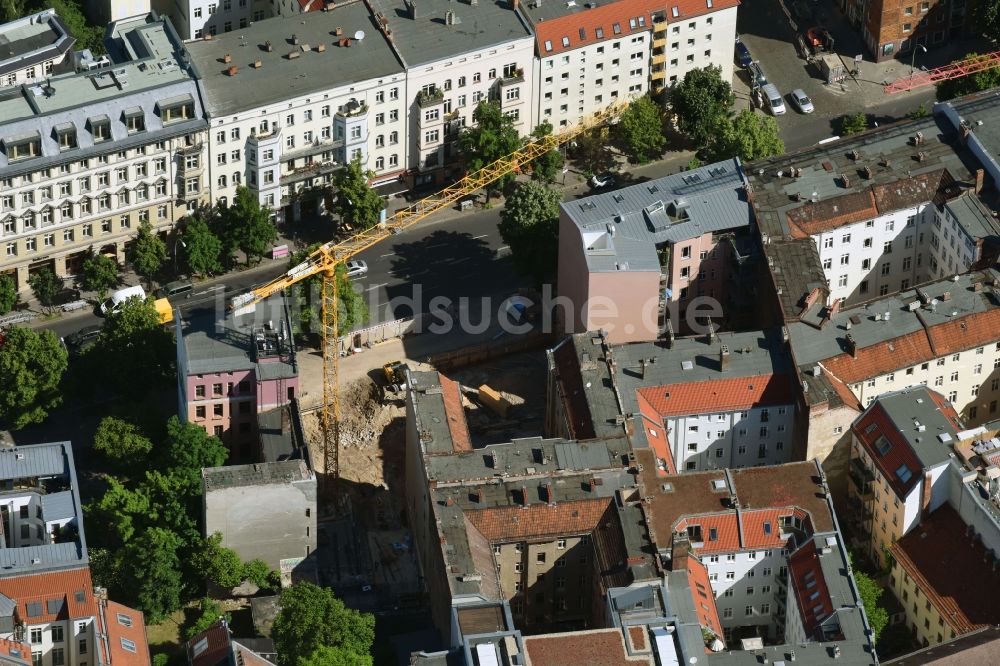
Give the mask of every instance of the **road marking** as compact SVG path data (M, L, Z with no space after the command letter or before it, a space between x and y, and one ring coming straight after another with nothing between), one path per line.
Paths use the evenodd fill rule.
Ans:
M209 287L202 291L193 293L191 297L205 295L221 289L221 290L225 291L227 287L224 285L218 285Z
M460 258L455 260L451 262L452 265L456 264L461 263L470 259L470 257L466 256L467 257Z
M381 288L388 285L388 283L383 283L379 284L373 285L367 288L366 287L366 291L369 291Z
M483 235L474 236L473 239L479 239L488 237L488 234L481 234Z
M380 255L380 258L384 258L394 256L397 254L393 252L390 253L388 253Z
M499 247L496 251L497 253L498 254L505 250L509 250L509 246L505 246L507 245Z

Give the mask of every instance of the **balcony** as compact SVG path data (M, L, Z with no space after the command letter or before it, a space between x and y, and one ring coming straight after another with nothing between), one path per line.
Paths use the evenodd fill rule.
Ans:
M195 142L193 143L186 143L179 147L177 151L179 155L184 156L196 154L201 154L203 147L203 142Z
M343 166L337 161L330 161L328 162L316 162L294 170L286 174L282 174L280 178L280 185L287 186L316 177L332 173Z
M873 488L874 474L861 462L860 458L853 458L849 466L849 476L855 487L856 492L861 498L865 498L869 496L873 493Z
M500 80L500 86L503 87L509 85L519 84L525 82L523 69L517 69L509 76L505 75Z
M347 118L355 117L363 115L368 112L368 105L352 99L337 110L336 115Z
M444 101L444 91L437 89L429 92L422 91L417 94L417 104L422 108L426 108L438 104L442 104Z
M286 152L281 155L281 160L292 160L306 158L323 152L330 151L343 147L344 143L343 139L334 139L316 139L309 145L294 151Z
M654 54L651 59L651 62L654 67L656 66L665 64L667 58L666 54L661 49L658 54L654 49Z

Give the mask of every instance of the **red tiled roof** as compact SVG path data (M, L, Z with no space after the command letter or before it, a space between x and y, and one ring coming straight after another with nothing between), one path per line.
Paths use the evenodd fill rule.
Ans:
M902 499L906 498L917 482L921 480L923 467L916 453L885 412L881 404L876 400L852 427L854 434L866 450L881 474L889 483L894 492ZM904 463L909 469L912 475L904 484L896 472ZM883 436L890 445L889 450L882 456L875 444Z
M196 636L187 643L186 650L190 666L216 666L232 653L231 639L228 629L223 622L219 620L208 629ZM200 649L196 656L196 646ZM200 648L204 640L204 648Z
M936 358L924 331L920 330L888 341L857 349L856 359L846 352L823 361L824 367L836 377L849 384L903 369Z
M0 639L0 653L8 662L27 665L31 664L31 648L26 644L6 639Z
M915 582L917 586L937 609L944 620L958 635L989 625L1000 625L1000 577L986 562L982 541L970 539L966 532L966 525L950 505L944 504L890 548L895 561Z
M823 367L822 371L824 375L833 389L838 394L844 405L861 412L862 407L860 402L851 390L849 386L842 380Z
M467 421L464 410L461 389L458 383L439 374L445 412L452 441L453 451L457 453L462 452L473 452Z
M652 387L637 388L637 395L642 396L661 417L683 416L702 413L706 411L719 412L744 410L763 405L788 405L794 402L790 377L786 374L768 374L754 376L681 383Z
M728 511L708 515L692 516L679 520L674 530L680 532L696 525L701 527L702 543L698 548L699 552L732 552L740 550L740 540L735 510ZM713 529L716 537L712 539Z
M781 517L794 515L795 511L787 508L779 509L769 509L741 512L741 535L744 548L775 548L784 547L789 539L782 539L779 524ZM769 529L765 530L765 525L770 525Z
M618 39L626 35L651 31L652 25L651 13L663 10L663 3L652 0L620 0L608 4L535 23L536 47L540 57L545 58L570 50L612 39ZM645 26L630 27L629 19L644 17ZM603 38L599 39L597 35L598 28L603 30ZM615 34L614 24L619 25L619 33ZM579 34L581 29L585 31L583 40ZM546 50L546 41L550 44L552 50ZM567 41L567 46L562 45L565 37Z
M657 460L664 460L666 470L661 470L656 465L657 473L661 476L676 474L676 467L672 457L669 441L663 420L652 407L643 395L637 393L637 401L641 416L638 420L639 426L645 429L645 437L656 456Z
M938 356L954 353L978 346L994 342L996 338L996 332L1000 327L1000 308L994 308L984 312L970 314L929 328L931 344Z
M466 511L465 514L473 525L488 539L492 542L514 541L528 538L554 535L587 534L592 532L611 505L609 498L561 502L552 507L546 504L533 504L525 508L518 506L505 506Z
M880 213L886 213L912 207L930 201L940 204L948 198L949 194L945 189L955 181L946 168L933 171L888 183L872 185L871 189L874 195Z
M620 629L610 628L595 630L560 633L525 637L524 643L528 666L563 666L581 664L590 664L596 666L630 666L645 665L654 666L652 655L632 656L627 655L623 633Z
M110 662L112 666L150 666L150 657L144 622L144 616L142 612L109 600L106 605L106 615L104 619L110 652ZM122 644L122 639L132 642L136 648L135 652L127 651ZM119 621L118 614L128 616L131 620L131 626L127 627Z
M701 624L710 628L720 640L724 635L714 595L707 570L700 560L694 556L686 558L687 566L688 583L692 591L692 601Z
M820 622L833 612L833 606L821 567L814 541L810 540L801 548L790 556L788 561L791 582L796 595L806 635L817 640L822 640L822 636L818 633Z
M850 224L879 216L874 194L867 188L861 191L841 195L819 202L807 204L791 210L786 214L790 227L798 229L807 236L815 235Z
M84 568L31 575L0 578L0 593L16 602L18 615L29 625L41 624L61 620L96 617L98 613L89 567ZM38 603L41 608L41 615L29 615L26 605ZM58 603L59 609L54 613L49 611L49 600Z

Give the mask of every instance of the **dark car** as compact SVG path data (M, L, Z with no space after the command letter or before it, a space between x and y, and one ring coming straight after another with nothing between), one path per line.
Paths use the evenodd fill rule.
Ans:
M91 325L83 328L65 338L64 343L67 349L74 354L80 354L94 344L102 329L102 325Z
M749 67L753 63L753 59L747 46L742 42L737 39L735 46L735 60L741 67L745 68Z

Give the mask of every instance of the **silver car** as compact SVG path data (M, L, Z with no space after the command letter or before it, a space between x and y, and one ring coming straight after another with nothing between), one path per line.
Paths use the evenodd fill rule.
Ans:
M792 91L791 96L792 100L801 113L806 114L812 113L815 110L811 98L801 89L796 89Z
M352 260L345 263L346 273L349 278L360 277L368 273L368 267L365 261L361 260Z

